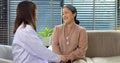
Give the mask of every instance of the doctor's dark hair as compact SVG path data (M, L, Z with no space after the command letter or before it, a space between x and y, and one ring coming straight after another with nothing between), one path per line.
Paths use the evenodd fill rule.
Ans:
M36 11L37 7L36 6L33 2L29 1L23 1L19 3L16 10L16 17L14 25L14 33L15 33L18 27L23 23L24 23L24 27L26 27L27 24L32 26L35 31L36 31Z
M79 23L79 19L78 21L76 17L77 17L77 9L73 6L69 4L66 5L62 8L68 8L73 14L76 13L76 14L74 18L75 23L79 25L80 21Z

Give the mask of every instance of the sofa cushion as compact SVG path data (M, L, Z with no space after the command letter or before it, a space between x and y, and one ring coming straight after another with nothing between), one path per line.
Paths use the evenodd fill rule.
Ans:
M87 62L88 63L93 63L92 59L88 57L86 58Z
M96 57L92 58L93 63L120 63L120 56L116 56L112 57Z

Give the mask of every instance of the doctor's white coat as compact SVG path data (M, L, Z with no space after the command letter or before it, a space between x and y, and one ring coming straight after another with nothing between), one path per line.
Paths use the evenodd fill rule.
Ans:
M12 47L13 51L12 50L14 60L17 61L21 62L22 63L53 63L51 62L59 63L61 59L60 57L51 51L46 48L43 44L41 40L38 36L36 32L30 25L26 25L26 26L25 28L23 24L21 24L18 28L14 36Z

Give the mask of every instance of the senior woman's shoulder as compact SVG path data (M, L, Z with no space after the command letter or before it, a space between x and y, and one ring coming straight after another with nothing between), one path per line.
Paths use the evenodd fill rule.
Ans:
M86 32L86 28L82 26L78 25L76 25L77 30L85 30Z
M65 24L59 24L61 25L57 25L53 28L59 29L63 29L64 25Z

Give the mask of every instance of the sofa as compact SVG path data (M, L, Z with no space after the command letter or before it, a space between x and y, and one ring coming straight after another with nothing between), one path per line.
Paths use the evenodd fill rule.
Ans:
M88 40L88 48L86 54L86 62L82 60L81 59L79 63L120 63L120 31L112 30L89 30L88 32L87 30ZM50 45L49 49L52 50L51 46Z
M102 31L98 30L100 31L91 30L93 31L87 31L88 37L88 47L86 55L87 63L120 63L120 32L118 31L106 31L100 30ZM11 46L5 45L0 45L0 63L19 63L14 61L13 62L12 50ZM83 61L80 62L83 63L81 62L86 63ZM51 47L48 48L51 49Z
M120 63L120 31L111 30L107 31L99 30L100 31L93 30L91 31L87 31L88 37L88 47L86 55L87 59L87 63Z

